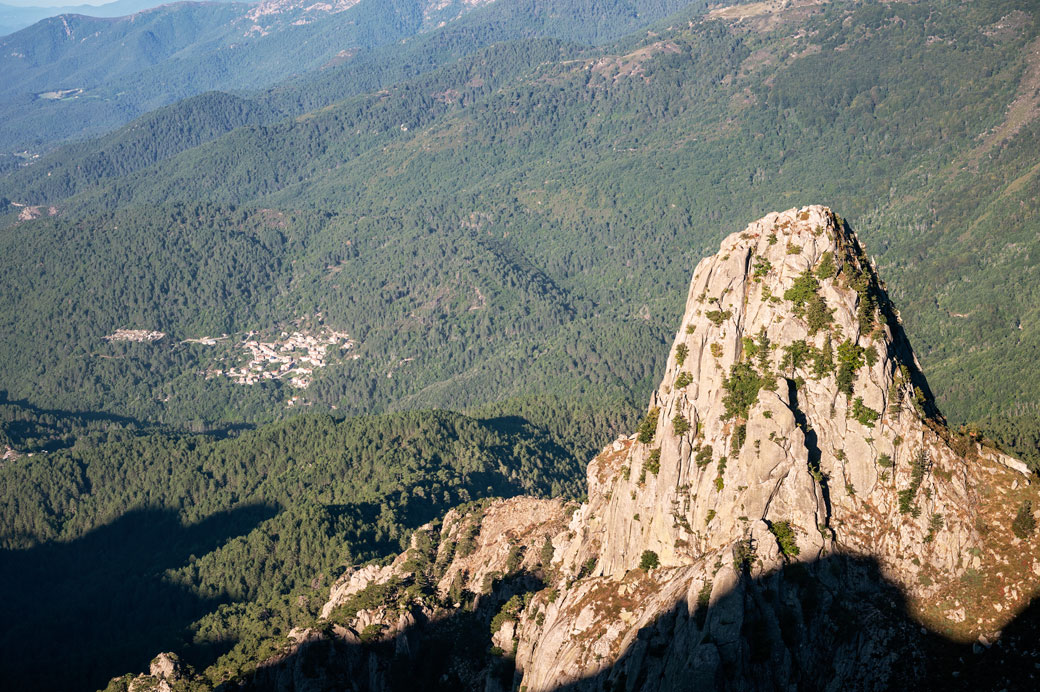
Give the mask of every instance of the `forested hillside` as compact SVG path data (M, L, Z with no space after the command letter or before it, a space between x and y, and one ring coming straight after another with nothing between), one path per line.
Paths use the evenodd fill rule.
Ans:
M73 3L65 6L60 6L44 2L36 6L32 0L21 2L13 2L0 3L0 36L18 31L46 18L66 14L79 14L95 17L121 17L163 4L160 0L115 0L94 4ZM229 0L210 0L208 1L225 2Z
M389 3L367 1L324 5L327 11L308 15L303 2L268 3L278 9L265 11L244 3L175 3L117 19L71 15L49 18L0 40L0 66L7 76L0 94L4 126L0 127L0 145L9 150L45 151L64 140L103 133L147 111L211 89L261 88L299 72L320 67L344 50L362 50L401 40L422 28L422 3L416 0Z
M351 93L351 79L371 90L396 75L400 78L443 63L496 41L544 36L598 42L609 41L689 4L689 0L629 0L607 3L565 0L548 3L536 0L447 0L342 0L330 3L310 3L297 0L268 0L261 4L196 2L174 3L117 19L69 15L46 19L0 40L0 67L7 76L0 88L0 171L48 150L64 141L103 134L151 110L212 89L257 89L284 82L295 93L297 80L333 88L335 100ZM426 33L445 25L450 27L472 12L480 16L430 43L424 40ZM321 89L306 88L310 108L325 105L314 102ZM293 103L284 104L292 114L300 112Z
M68 409L71 391L90 408L172 422L188 418L177 392L187 392L207 423L255 416L287 392L261 393L196 376L205 364L170 339L155 345L107 346L98 338L116 327L157 328L183 340L206 330L241 331L272 328L314 312L358 337L360 359L320 372L305 395L309 401L356 412L414 405L467 406L507 395L559 391L640 395L649 384L687 270L715 238L750 216L810 198L845 210L885 268L944 411L957 423L996 413L1032 414L1040 375L1027 366L1037 349L1035 242L1035 109L1032 105L1034 17L1010 3L803 5L737 22L715 14L661 23L651 32L598 51L543 40L498 44L459 62L371 94L352 97L304 116L276 123L257 105L255 121L207 143L165 158L136 141L132 128L62 161L61 155L8 176L1 189L12 202L55 206L56 216L16 224L25 207L11 207L5 245L5 381L14 397ZM176 262L150 263L158 243L166 243ZM46 251L58 237L81 261ZM229 271L222 261L239 267L237 287L215 279ZM93 297L75 308L57 298L70 292ZM60 275L60 291L44 288Z

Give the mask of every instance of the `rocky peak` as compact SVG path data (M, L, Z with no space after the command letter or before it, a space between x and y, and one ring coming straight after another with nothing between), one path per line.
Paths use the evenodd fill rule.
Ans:
M970 489L963 483L967 460L953 452L894 309L859 241L842 220L825 207L813 206L772 214L725 238L718 254L701 260L694 273L684 314L660 385L654 393L640 431L623 442L624 454L602 454L590 468L590 502L586 509L590 532L598 535L598 574L618 575L639 565L643 551L654 551L663 565L682 565L710 553L749 539L767 561L817 559L839 545L885 557L895 567L917 557L944 569L952 568L961 550L979 544L970 514L945 510L971 506ZM777 530L790 537L799 553L781 556ZM941 514L946 540L924 542Z
M613 584L607 603L621 597L631 611L627 625L596 615L605 598L592 584L570 590L560 605L549 609L545 627L527 629L517 657L529 690L550 689L564 681L590 679L598 661L613 659L637 644L639 634L680 602L716 607L719 594L732 593L745 577L764 578L794 564L816 565L832 556L865 557L905 595L923 602L949 592L951 578L977 566L987 549L980 488L989 486L994 475L1015 488L1028 483L1028 469L1019 462L950 433L944 425L877 272L854 233L828 208L812 206L769 215L724 239L718 254L701 260L693 275L685 310L660 386L654 391L639 431L611 445L588 466L589 501L573 516L568 536L558 536L556 562L562 571L573 575L578 566L595 560L595 574ZM975 636L994 622L981 617L963 636ZM720 651L713 645L700 653L718 662ZM965 611L953 609L952 619L964 623ZM715 633L736 643L735 632Z

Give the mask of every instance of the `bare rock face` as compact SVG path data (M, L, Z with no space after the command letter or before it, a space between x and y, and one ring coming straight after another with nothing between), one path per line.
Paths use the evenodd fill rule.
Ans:
M156 658L151 661L149 669L149 674L154 677L170 680L175 680L180 679L183 675L183 666L179 659L175 654L167 653L160 653Z
M431 689L499 689L503 668L497 657L488 657L489 646L497 646L501 653L511 653L517 644L519 620L526 602L523 596L541 588L542 583L534 574L540 569L546 545L564 528L568 511L562 501L519 497L513 499L475 502L449 511L442 521L423 526L412 535L410 548L386 565L366 565L343 575L332 587L329 601L323 606L318 627L294 629L280 654L260 663L248 689L305 690L354 690ZM510 611L495 619L504 606ZM495 632L488 626L495 620Z
M527 497L475 503L471 506L450 510L441 522L422 527L413 535L410 549L385 566L369 565L343 574L332 587L329 601L322 608L321 617L328 620L338 608L359 601L358 596L370 587L409 580L418 572L432 573L437 580L427 588L442 600L466 592L473 594L487 593L492 582L508 574L535 569L540 562L540 552L546 541L558 533L565 520L564 504L557 500L543 500Z
M164 652L159 654L150 662L149 673L136 676L125 676L121 679L114 679L108 689L113 689L113 685L118 689L125 689L129 692L175 692L175 689L185 689L195 672L180 660L176 654Z
M763 548L772 543L769 526L786 521L799 550L796 560L816 560L831 550L836 539L844 550L864 551L896 570L915 557L926 558L940 569L954 569L957 554L979 542L969 515L959 512L943 512L945 532L922 544L934 513L970 504L970 491L965 483L966 461L951 450L928 419L929 405L919 369L872 267L852 234L824 207L810 207L769 216L724 240L719 254L702 261L695 271L686 308L661 385L652 396L650 433L631 443L612 484L589 504L604 526L597 573L616 576L636 567L644 550L656 551L663 566L677 566L751 537ZM898 489L909 486L918 456L929 470L912 496L909 512L898 512Z
M516 662L529 692L570 684L593 689L606 678L634 689L675 689L694 679L713 689L799 684L889 686L898 667L879 651L898 652L906 662L926 648L874 609L876 600L939 599L985 550L979 489L993 484L1029 483L1021 463L952 435L934 409L927 386L872 263L845 224L828 209L816 206L770 215L725 239L718 254L701 261L694 273L684 315L659 386L638 433L609 447L589 465L589 500L572 518L571 538L558 540L557 563L565 575L587 560L596 560L595 578L570 589L551 605L535 599L530 608L544 609L543 624L525 623ZM806 625L823 608L835 627L857 623L869 646L856 641L843 649ZM799 565L813 579L817 602L810 610L781 575ZM664 647L671 655L647 658L655 637L688 644ZM807 661L803 648L815 643L828 653L826 664ZM788 604L760 602L769 590L787 592ZM843 615L850 594L861 594L859 612ZM976 618L972 638L993 622Z

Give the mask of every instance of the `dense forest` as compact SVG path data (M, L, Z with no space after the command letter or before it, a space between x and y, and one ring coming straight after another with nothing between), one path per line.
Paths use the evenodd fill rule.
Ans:
M298 113L414 75L463 56L492 43L523 38L550 37L592 43L608 42L692 3L688 0L618 0L608 3L579 0L500 0L488 6L487 2L408 0L361 0L349 6L300 2L277 3L277 11L255 12L247 3L172 3L123 19L96 18L76 14L50 18L0 39L0 66L6 77L0 86L0 171L18 162L12 152L42 153L62 142L100 135L149 111L210 90L270 89L305 96L304 102L284 94L261 99L283 108L286 115Z
M172 345L207 331L269 330L314 312L360 339L359 360L320 372L305 395L311 402L353 413L419 406L464 407L506 396L555 391L641 398L650 386L693 264L726 233L768 210L810 201L828 203L849 218L877 257L945 413L958 425L1000 412L1031 416L1040 376L1028 367L1038 346L1034 217L1036 176L1031 173L1039 121L1027 119L1011 140L980 144L979 134L998 129L1030 69L1025 48L1036 33L1032 19L995 0L968 6L858 3L811 8L791 17L807 30L793 39L786 23L671 22L605 49L582 48L547 39L499 44L381 91L349 97L302 117L277 122L262 102L207 97L197 141L187 136L158 152L135 126L8 175L0 187L9 202L55 205L56 216L11 225L3 237L4 343L0 377L14 397L59 410L86 409L168 423L266 420L292 392L249 390L198 378L200 350ZM173 337L156 345L107 346L98 337L128 326L161 329ZM295 100L323 89L303 81ZM74 307L58 297L72 292L84 301ZM234 121L252 122L220 136Z
M348 566L395 552L413 529L459 503L519 493L576 497L588 459L617 433L632 431L664 362L693 268L723 237L771 210L825 203L850 220L874 256L946 418L1040 467L1040 330L1038 109L1020 108L1036 85L1037 10L1011 1L806 4L736 22L705 15L705 4L662 0L616 4L501 1L401 43L373 41L354 56L260 92L204 93L150 113L119 130L56 150L30 166L0 163L0 451L1 584L29 595L0 605L0 621L22 623L0 631L1 668L37 688L64 689L71 678L101 688L112 675L144 668L156 651L176 650L215 682L268 652L271 639L313 616L333 578ZM281 378L243 385L214 371L237 365L245 341L319 327L347 331L357 344L297 389ZM96 647L61 653L64 670L40 664L60 655L50 631L59 622ZM106 340L118 329L160 330L156 341Z

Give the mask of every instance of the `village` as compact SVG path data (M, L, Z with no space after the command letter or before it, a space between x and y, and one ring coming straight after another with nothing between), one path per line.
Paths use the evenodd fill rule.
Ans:
M206 371L207 378L225 376L241 384L251 385L266 380L285 380L293 387L303 389L311 383L314 371L327 366L330 362L343 358L343 352L353 349L356 343L347 333L324 328L317 333L295 331L291 333L283 331L278 339L271 341L261 341L255 332L250 332L239 346L248 353L248 360L242 365L224 370L217 369ZM353 359L359 358L359 354L352 354Z
M165 333L158 331L138 329L117 329L114 333L103 337L104 340L111 341L150 342L158 341L165 337Z
M205 370L205 378L227 377L240 384L250 385L267 380L281 380L300 390L309 386L316 370L347 357L347 352L355 348L356 342L348 334L321 326L317 331L300 330L291 332L283 331L273 340L261 340L260 332L252 331L247 333L242 341L232 346L234 365L225 369L216 368ZM111 342L119 341L145 343L160 341L167 335L162 331L121 328L102 338ZM226 333L218 337L206 336L181 340L181 344L191 343L206 346L215 346L232 338ZM355 353L348 356L355 360L361 357ZM236 354L240 348L245 354ZM297 396L288 404L293 405Z

